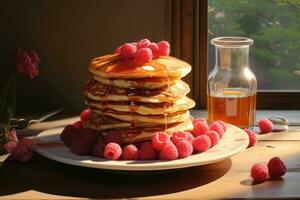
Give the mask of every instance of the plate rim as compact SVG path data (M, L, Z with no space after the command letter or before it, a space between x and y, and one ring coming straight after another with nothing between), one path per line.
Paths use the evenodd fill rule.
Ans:
M244 134L240 134L241 136L243 135L247 142L243 142L243 145L241 145L237 148L231 151L224 156L223 154L219 154L221 155L213 158L214 159L209 159L205 161L201 161L201 163L194 161L190 161L185 164L179 163L175 160L171 161L153 160L141 161L126 161L118 160L116 161L93 157L94 156L80 156L81 158L85 158L89 161L102 162L100 161L107 163L104 165L99 164L95 165L82 161L77 161L72 159L59 156L49 152L45 151L44 152L45 148L39 148L35 147L35 151L41 155L51 160L66 164L75 166L92 168L97 169L115 170L126 171L146 171L167 170L184 168L203 165L214 163L231 157L245 150L248 146L249 139L246 133L241 129L235 126L230 124L229 128L233 128ZM36 140L49 132L58 131L56 132L61 132L64 127L59 127L57 128L48 129L39 133L36 137ZM154 165L147 167L139 165L134 165L134 163L147 164L154 164ZM130 163L130 167L126 167L124 170L124 166L116 164L121 162L126 164ZM187 158L181 158L180 160L188 159L192 156L197 156L197 154L193 154ZM163 165L155 165L155 163L159 163ZM63 146L64 149L69 147ZM211 148L217 147L217 145ZM78 155L73 154L77 157ZM58 133L54 135L58 135Z

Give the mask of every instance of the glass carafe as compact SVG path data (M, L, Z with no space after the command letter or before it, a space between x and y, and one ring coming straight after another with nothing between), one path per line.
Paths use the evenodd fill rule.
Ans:
M257 82L255 76L249 67L249 48L253 41L252 39L241 37L219 37L211 40L211 44L215 45L216 53L216 62L214 68L208 77L208 119L212 121L218 120L222 120L242 128L250 128L254 126L256 111L256 102Z

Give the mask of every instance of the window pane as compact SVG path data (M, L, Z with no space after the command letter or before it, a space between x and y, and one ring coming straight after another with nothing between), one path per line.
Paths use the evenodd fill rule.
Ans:
M259 90L280 90L289 91L293 90L300 91L300 0L208 0L208 19L209 33L208 37L209 41L209 57L208 61L209 67L208 71L211 71L215 64L215 57L214 46L210 44L210 40L215 37L224 36L244 36L254 39L254 45L250 47L250 65L257 78Z

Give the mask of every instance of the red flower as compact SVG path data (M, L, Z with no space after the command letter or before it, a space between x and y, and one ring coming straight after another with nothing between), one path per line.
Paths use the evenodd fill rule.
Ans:
M14 56L14 62L16 66L16 69L18 73L26 75L30 78L32 79L38 75L39 74L38 65L40 63L40 59L36 52L32 50L31 50L27 52L24 50L19 48L17 49L16 50Z

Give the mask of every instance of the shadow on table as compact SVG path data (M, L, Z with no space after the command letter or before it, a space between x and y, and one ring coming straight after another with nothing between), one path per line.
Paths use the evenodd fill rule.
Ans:
M92 169L67 165L48 160L40 156L36 156L31 162L24 164L9 162L5 163L0 174L0 195L7 195L32 190L55 195L70 196L89 198L127 198L166 194L173 193L195 188L212 182L223 176L230 168L232 163L230 159L225 160L217 163L201 166L175 170L147 172L126 172Z

